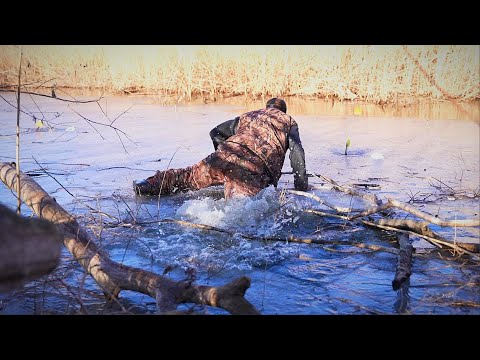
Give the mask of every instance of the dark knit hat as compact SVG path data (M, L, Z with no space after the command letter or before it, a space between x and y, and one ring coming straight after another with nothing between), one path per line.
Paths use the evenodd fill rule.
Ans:
M287 112L287 108L286 104L284 100L279 98L273 98L269 100L268 100L266 104L267 109L268 108L272 108L272 107L277 109L280 110L285 113Z

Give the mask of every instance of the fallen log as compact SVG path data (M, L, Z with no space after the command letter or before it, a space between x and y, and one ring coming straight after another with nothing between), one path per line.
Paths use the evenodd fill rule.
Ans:
M396 271L394 279L392 282L392 286L394 290L398 290L405 281L410 277L411 273L411 269L413 248L412 244L410 243L408 234L401 233L396 235L400 246L400 250L398 256Z
M117 298L121 290L130 290L144 293L156 299L157 309L160 313L174 311L180 303L193 303L218 307L224 309L232 314L260 314L253 305L244 298L245 292L250 286L250 278L243 276L226 285L217 287L192 284L191 281L175 281L148 271L120 264L110 259L107 253L96 245L85 230L78 223L74 217L65 210L32 179L26 175L20 172L21 195L25 203L40 217L57 224L63 235L63 242L66 247L87 273L93 277L108 299ZM0 178L5 185L12 190L16 189L17 177L14 167L7 163L0 163Z
M28 218L18 215L12 210L0 203L0 291L4 292L21 287L26 283L49 273L58 265L62 239L62 235L58 230L56 226L46 220L35 218Z

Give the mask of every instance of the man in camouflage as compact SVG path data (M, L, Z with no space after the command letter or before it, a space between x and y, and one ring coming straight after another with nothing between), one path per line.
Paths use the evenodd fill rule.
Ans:
M276 97L268 101L264 109L248 112L232 120L227 121L219 125L210 131L210 136L214 144L215 152L191 167L161 171L141 182L134 182L134 191L140 195L162 195L174 193L178 191L196 190L215 185L224 185L224 195L226 199L238 196L253 196L270 185L277 185L288 148L290 152L290 161L294 175L294 185L297 190L305 191L308 187L308 178L306 174L304 151L300 139L298 125L292 117L286 114L286 102Z

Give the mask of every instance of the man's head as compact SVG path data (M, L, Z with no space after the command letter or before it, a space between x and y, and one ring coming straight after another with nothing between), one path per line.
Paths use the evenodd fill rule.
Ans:
M285 113L287 112L287 108L286 104L284 100L279 98L273 98L269 100L268 100L266 104L266 108L275 108Z

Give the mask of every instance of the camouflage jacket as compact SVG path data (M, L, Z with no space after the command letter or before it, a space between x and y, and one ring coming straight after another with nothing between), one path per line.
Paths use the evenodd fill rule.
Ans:
M293 118L285 113L275 108L266 108L246 113L232 120L227 121L219 125L210 131L210 135L217 153L223 157L232 157L236 158L235 162L244 167L252 173L265 174L269 176L272 184L276 186L280 177L287 149L290 149L290 161L294 174L294 185L297 190L306 190L308 186L308 178L306 174L304 150L301 143L297 124Z

